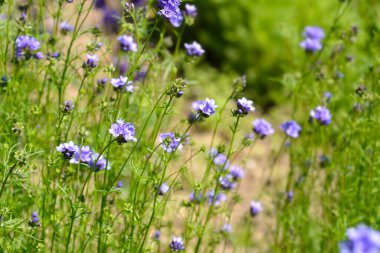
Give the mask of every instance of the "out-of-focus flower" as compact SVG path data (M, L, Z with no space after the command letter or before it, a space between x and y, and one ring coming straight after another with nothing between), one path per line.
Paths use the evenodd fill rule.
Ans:
M225 234L230 234L232 231L232 225L227 223L223 225L222 232L227 233Z
M305 40L300 43L300 45L305 51L310 52L314 52L318 51L322 49L322 45L320 41L307 38Z
M42 224L40 224L40 219L37 212L33 212L30 220L29 221L29 226L34 227L38 227Z
M259 202L251 201L250 206L250 212L252 216L255 216L260 213L263 209L262 204Z
M205 53L205 52L201 45L195 41L190 44L188 43L184 43L184 46L188 55L191 56L200 56Z
M263 138L269 135L270 135L274 134L274 130L271 124L266 121L263 119L257 119L252 122L253 126L253 131L261 137L259 138Z
M223 190L230 190L236 187L237 184L236 183L232 175L230 174L228 174L220 178L219 181L220 185Z
M197 7L194 5L189 4L185 4L185 12L184 12L186 16L188 16L194 18L197 16Z
M182 143L181 145L182 139L180 136L176 136L174 133L170 132L168 133L164 133L160 134L159 139L160 142L162 147L166 152L171 153L176 151L177 150L181 151L183 147Z
M164 182L160 185L159 190L159 195L165 195L169 190L169 185L165 182Z
M195 193L196 192L191 192L189 195L189 201L194 203L199 204L201 202L202 198L202 194L201 192Z
M181 237L173 237L171 242L169 246L172 251L176 252L185 250L184 242L183 241Z
M330 111L324 106L317 106L315 109L311 110L310 115L311 119L315 119L317 121L322 125L328 125L331 123L331 119L332 117Z
M120 187L121 189L124 185L123 181L118 181L117 186L116 184L116 188L120 189Z
M67 34L73 31L74 29L74 27L70 24L67 22L62 22L61 24L60 22L60 27L61 31L63 34Z
M323 29L319 27L307 26L304 31L303 35L306 39L300 43L300 45L305 51L310 52L315 52L321 50L322 48L321 40L323 39L325 35Z
M208 198L208 203L209 205L213 204L215 206L220 206L221 203L227 200L227 197L223 192L219 193L214 197L215 193L214 190L211 190L206 193L206 194Z
M161 232L158 228L157 230L155 230L153 237L153 239L159 241L160 240Z
M68 114L72 112L74 108L74 105L72 101L68 100L69 101L65 101L61 109L63 113L64 113Z
M159 15L161 15L168 19L173 26L176 27L180 27L182 23L183 19L183 16L181 11L179 7L180 7L181 1L179 0L159 0L158 3L158 7L160 8Z
M243 178L244 176L244 170L242 168L234 166L231 166L230 170L229 168L229 173L233 178L235 180L239 180Z
M230 165L230 163L227 159L227 156L225 154L221 153L220 153L216 155L213 160L213 163L218 166L223 166L223 170L227 169Z
M73 145L75 144L71 141L67 143L63 143L56 147L56 150L62 154L66 159L70 159L73 158L74 154L79 150L79 147L75 145Z
M87 54L87 60L84 64L84 67L91 69L96 67L98 65L99 59L97 55Z
M285 121L280 127L285 133L287 135L292 138L298 138L299 136L299 132L300 132L302 128L294 121Z
M347 229L346 234L347 240L339 242L339 247L340 253L375 253L380 252L380 231L375 230L363 224L361 224L356 227Z
M113 86L115 91L119 91L119 92L123 91L132 93L134 90L134 88L132 84L133 83L132 81L128 81L128 77L119 76L121 77L117 78L112 78L111 81L110 81Z
M137 50L137 45L134 41L132 36L129 36L124 34L124 35L119 36L118 39L120 46L121 50L124 51L129 51L136 52Z
M244 97L242 98L237 100L237 108L238 108L234 113L234 115L239 115L241 116L246 115L250 112L256 111L255 110L255 108L253 106L253 101L249 100L248 100Z

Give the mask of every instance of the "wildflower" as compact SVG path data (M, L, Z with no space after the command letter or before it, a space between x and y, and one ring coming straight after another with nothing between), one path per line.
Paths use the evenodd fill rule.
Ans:
M67 3L73 3L73 0L66 0Z
M184 46L186 50L188 55L191 56L200 56L205 53L204 49L202 48L200 44L194 41L194 42L190 44L186 43L184 43Z
M74 154L79 150L79 147L75 145L74 144L71 140L69 143L65 143L61 144L58 146L56 148L57 151L63 154L63 155L66 159L70 159L73 158Z
M234 115L239 115L243 116L249 114L247 113L251 112L255 111L255 109L252 104L253 104L253 101L249 100L248 100L244 97L242 98L237 100L237 105L238 109L234 112Z
M339 242L339 247L340 253L373 253L380 252L380 231L375 230L363 224L359 224L356 228L349 228L346 232L347 240Z
M198 111L202 117L207 118L215 114L215 110L217 107L214 100L213 100L206 98L206 100L201 102L199 105L199 107Z
M263 119L257 119L252 122L253 126L253 131L261 137L259 138L265 138L266 136L274 134L274 130L271 124L266 121Z
M260 202L251 201L250 206L250 210L251 216L255 216L260 213L263 209L263 208Z
M195 192L191 192L189 195L189 201L194 203L199 204L201 202L202 198L202 194L203 193L199 192L196 194Z
M223 233L230 234L232 231L232 225L231 224L227 224L227 223L223 225L222 231Z
M331 101L332 95L330 92L324 92L323 96L327 104L328 103Z
M51 57L56 59L60 57L60 53L58 52L54 52L51 56Z
M75 152L70 161L70 163L77 164L78 164L81 162L88 164L92 159L93 152L89 146L85 146L78 148Z
M110 170L111 168L108 162L102 155L100 157L99 154L96 153L91 155L89 160L86 163L92 170L96 172L100 171L105 170L105 169Z
M119 12L115 10L107 9L109 8L104 8L103 11L104 14L103 19L103 23L106 31L112 33L117 33L119 30L119 22L121 18L121 16Z
M41 52L36 52L33 56L35 59L40 60L44 58L44 54Z
M181 11L179 7L181 2L180 0L159 0L158 3L158 7L160 8L159 15L161 15L168 19L173 26L177 27L181 26L183 20L183 16Z
M173 133L169 132L170 133L166 133L160 134L159 139L160 142L162 147L166 152L171 153L176 151L177 150L181 151L183 147L182 143L181 145L182 138L177 136Z
M331 123L331 119L332 117L329 110L324 106L318 106L313 110L311 110L310 114L311 120L314 119L318 121L321 125L328 125Z
M102 87L103 87L107 84L108 80L107 77L103 77L105 78L99 79L97 80L97 84Z
M159 241L160 239L161 231L158 229L154 232L153 239Z
M95 8L99 9L103 9L106 8L106 1L104 0L95 0L95 4L94 2Z
M27 20L27 16L26 12L22 12L20 16L19 21L20 22L23 24L25 24Z
M110 81L113 86L115 91L124 91L132 93L134 90L134 88L132 84L132 81L128 81L128 77L125 77L121 76L118 78L112 78L111 81Z
M232 175L230 174L226 174L228 175L219 178L220 185L223 190L230 190L236 187L236 184Z
M38 227L42 224L40 224L40 219L37 212L33 212L31 218L32 219L28 221L30 222L28 223L30 227Z
M223 193L220 193L215 196L214 197L215 193L214 190L210 190L212 191L208 191L206 194L208 198L208 203L209 205L213 204L214 206L218 206L223 202L227 200L227 196Z
M321 50L322 48L321 40L324 38L324 30L319 27L306 26L303 35L306 39L300 43L300 45L305 51L309 52L313 52Z
M70 24L67 22L62 22L60 25L61 32L64 34L67 34L73 31L74 29L74 27Z
M229 173L233 178L233 180L239 180L243 178L244 176L244 170L239 167L237 167L233 166L232 168L231 166Z
M320 41L307 38L308 39L306 39L300 43L300 45L305 51L310 52L314 52L318 51L322 49L322 45Z
M159 195L164 195L169 191L169 187L167 183L165 182L163 182L159 188Z
M288 191L286 195L287 197L288 202L291 202L293 199L293 191Z
M73 108L74 110L74 105L72 101L68 100L70 101L65 101L63 106L61 108L62 112L67 114L71 112L72 112Z
M87 68L91 69L96 67L98 63L99 59L97 55L95 55L87 54L87 60L84 64L84 67Z
M229 161L227 160L227 156L224 154L220 153L218 154L217 154L213 160L213 163L218 166L224 166L223 170L224 169L225 169L229 167L230 165Z
M40 49L40 42L35 39L34 37L28 36L18 36L16 40L16 47L15 54L16 60L20 60L22 58L29 59L33 54L33 52L39 49Z
M7 86L8 82L8 79L6 75L3 75L0 80L0 87L4 87Z
M122 119L118 119L116 123L112 124L110 129L109 130L109 131L113 136L117 138L117 140L116 140L119 145L125 143L129 141L136 142L137 140L135 137L135 128L133 124L131 123L125 123Z
M312 39L315 40L320 40L324 38L325 34L324 35L324 30L322 28L315 26L306 26L304 30L303 36L306 38Z
M184 243L181 237L173 237L171 242L169 246L171 250L175 252L182 251L185 249Z
M118 42L119 40L120 47L122 51L131 51L136 52L137 50L137 45L134 41L132 36L129 36L124 34L124 35L118 37Z
M285 121L280 127L285 133L287 135L292 138L298 138L299 136L299 132L300 132L302 128L294 121Z
M120 187L121 189L124 185L123 181L118 181L117 186L116 184L116 188L120 189Z
M197 7L194 5L189 4L185 4L185 15L189 17L195 18L197 15Z

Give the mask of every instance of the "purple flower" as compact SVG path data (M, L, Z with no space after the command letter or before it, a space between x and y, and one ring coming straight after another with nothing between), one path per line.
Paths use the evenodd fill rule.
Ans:
M134 89L133 84L132 86L132 81L128 81L128 77L125 77L121 76L118 78L113 78L111 79L111 83L116 91L123 91L133 93Z
M244 170L239 167L232 166L229 171L229 173L233 178L235 180L239 180L243 178L244 176Z
M36 52L33 56L35 59L40 60L44 58L44 54L41 52Z
M120 36L119 35L118 39L120 46L120 48L124 51L131 51L136 52L137 50L137 45L134 41L132 36L124 35Z
M162 147L166 152L171 153L176 151L177 150L181 151L183 147L182 143L181 145L182 138L177 136L173 133L169 132L170 133L164 133L160 134L159 139L160 142Z
M107 83L108 81L107 77L103 77L105 78L99 79L97 80L97 84L100 86L104 87Z
M119 22L121 18L121 16L119 12L118 11L105 8L103 10L104 15L103 18L103 23L106 31L112 33L117 33L119 29Z
M60 53L58 52L54 52L51 56L51 57L56 59L60 57Z
M322 49L322 45L320 41L312 39L306 38L305 40L300 43L300 47L302 47L305 51L309 52L313 52L320 51Z
M154 232L153 239L159 241L160 239L161 231L158 229Z
M289 203L290 202L293 200L293 194L294 196L293 191L289 190L291 191L288 191L286 195L287 195L287 199Z
M223 202L227 200L227 196L223 193L221 193L217 194L214 198L215 193L214 190L211 190L206 193L206 194L208 198L208 203L209 205L213 204L214 206L218 206Z
M106 8L106 1L104 0L95 0L95 8L99 9L103 9Z
M181 1L179 0L159 0L158 3L158 7L160 8L159 15L161 15L168 19L173 26L177 27L181 26L183 19L182 13L179 7L180 7Z
M91 162L93 153L90 147L88 146L84 146L77 149L74 154L69 163L78 164L81 162L87 164Z
M257 119L252 122L253 126L253 131L261 137L259 138L263 138L269 135L270 135L274 134L274 130L271 124L266 121L263 119Z
M185 15L190 17L195 18L197 15L197 7L194 5L189 4L185 4Z
M96 172L100 171L105 170L105 169L110 170L111 168L107 160L102 156L99 157L99 154L95 153L97 154L92 154L86 163L92 170Z
M339 242L339 253L375 253L380 252L380 231L375 230L363 224L359 224L356 228L349 228L346 232L347 240Z
M188 55L191 56L200 56L205 53L204 49L202 48L200 44L194 41L194 42L190 44L186 43L184 43L184 46L186 50Z
M63 106L62 108L62 112L67 114L71 112L72 112L73 108L74 110L74 105L72 101L68 100L69 101L65 101Z
M324 106L318 106L313 110L311 110L310 115L311 119L315 119L316 120L322 125L328 125L331 123L331 119L332 117L330 111Z
M250 206L250 212L252 216L255 216L260 213L263 209L263 208L260 202L251 201Z
M324 30L322 28L315 26L306 26L304 30L303 36L306 38L312 39L315 40L320 40L324 38L325 34L324 35Z
M253 101L249 100L248 100L244 97L242 98L237 100L237 105L238 109L235 113L235 114L242 115L246 115L250 112L256 111L255 110L255 108L253 106Z
M184 243L181 237L173 237L171 242L169 246L172 251L174 252L183 251L185 248Z
M67 34L73 31L74 29L74 27L70 24L67 22L62 22L60 25L61 32L64 34Z
M98 63L99 59L97 55L95 55L87 54L87 60L84 64L84 67L91 69L96 67Z
M210 99L206 98L206 100L201 102L199 105L199 107L198 111L202 117L207 118L215 114L215 110L218 106L215 103L215 101Z
M224 166L224 168L222 169L227 169L230 165L229 161L227 160L227 156L224 154L220 153L216 155L213 160L213 163L218 166Z
M232 175L230 174L228 174L220 178L219 181L220 185L223 190L230 190L236 187L236 183Z
M285 121L280 127L285 133L287 135L292 138L298 138L299 136L299 132L300 132L302 128L294 121Z
M40 225L40 219L37 212L33 212L30 220L29 221L29 226L34 227L39 227Z
M167 183L165 182L163 182L159 188L159 195L164 195L169 191L169 187Z
M40 49L40 42L35 39L34 37L28 36L18 36L16 40L16 47L15 54L16 60L19 60L24 57L27 59L28 59L32 56L32 52L37 50Z
M117 186L116 184L116 188L120 189L120 187L121 189L124 185L123 181L118 181Z
M228 234L232 232L232 225L227 223L223 225L222 232L223 232L227 234Z
M330 92L324 92L323 96L326 102L329 103L331 101L332 95Z
M79 149L79 147L75 145L74 144L71 140L70 142L61 144L58 146L56 148L57 151L63 154L63 156L67 159L72 159L74 155Z
M115 138L116 136L118 144L120 144L125 143L129 141L136 142L137 140L135 137L135 128L133 124L131 123L125 123L122 119L118 119L116 123L112 124L110 130L109 128L109 133L111 133Z

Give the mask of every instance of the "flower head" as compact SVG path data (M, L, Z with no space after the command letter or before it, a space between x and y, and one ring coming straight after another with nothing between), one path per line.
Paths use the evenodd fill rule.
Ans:
M70 142L61 144L60 145L56 147L56 150L62 154L66 159L70 159L73 158L74 154L79 150L79 147L75 145L74 144L71 140Z
M256 111L255 110L255 108L253 106L253 101L249 100L248 100L244 97L242 98L237 100L237 109L234 114L241 115L246 115L250 112Z
M202 48L200 44L194 41L190 44L186 43L184 43L184 46L186 50L188 55L191 56L200 56L205 53L204 49Z
M320 40L324 38L325 37L324 30L322 28L315 26L306 26L304 30L303 36L306 38L317 40Z
M206 100L199 103L198 111L202 117L207 118L215 114L215 111L218 106L216 105L214 100L206 98Z
M67 22L62 22L60 25L61 32L64 34L66 34L73 31L74 29L74 27L70 24Z
M314 52L318 51L322 49L322 45L320 41L312 39L306 38L305 40L300 43L300 47L302 47L305 51L310 52Z
M116 91L123 91L132 93L134 90L134 88L132 84L132 81L128 81L128 77L125 77L121 76L118 78L113 78L111 79L111 83Z
M244 171L243 169L239 167L231 166L230 171L229 169L229 173L233 178L235 180L239 180L243 178L244 176Z
M266 121L263 119L257 119L252 122L253 126L253 131L261 137L259 138L263 138L269 135L270 135L274 134L274 130L271 124Z
M40 48L40 42L35 39L34 37L28 36L18 36L15 43L16 43L16 47L15 54L16 60L20 60L22 58L28 59L35 54L32 53Z
M87 60L84 64L84 67L91 69L94 68L98 65L99 59L97 55L87 54Z
M117 182L116 188L120 189L121 188L124 186L124 182L122 181L118 181L118 184Z
M223 202L227 200L227 197L223 192L219 193L215 196L214 197L215 193L214 190L211 190L206 193L206 194L208 198L208 203L209 205L213 204L214 206L218 206Z
M96 153L94 154L93 152L87 162L85 162L92 170L96 172L100 171L105 170L105 169L110 170L111 168L108 162L102 155L100 156Z
M223 167L223 170L227 169L230 165L230 162L228 160L226 155L222 153L218 153L213 159L213 162L215 165Z
M171 132L167 133L164 133L160 134L159 139L160 142L162 147L166 152L171 153L176 151L177 150L181 151L183 147L182 143L181 145L182 139L182 138L178 136Z
M169 185L165 182L163 182L159 188L159 195L165 195L169 190Z
M330 111L324 106L317 106L315 109L311 110L310 115L311 119L315 119L316 120L322 125L328 125L331 123L331 119L332 117Z
M155 230L153 237L153 239L159 241L160 240L161 232L158 228L157 230Z
M68 100L69 101L65 101L61 109L62 109L62 112L67 114L71 112L72 112L73 108L74 110L74 105L72 101Z
M185 15L190 17L195 18L197 15L197 7L194 5L189 4L185 4Z
M179 7L180 7L181 1L179 0L159 0L158 3L158 7L160 8L159 15L161 15L168 19L173 26L177 27L181 26L183 20L183 16L181 11Z
M171 250L175 252L182 251L185 249L184 243L181 237L173 237L171 242L169 246Z
M29 221L29 226L34 227L39 227L40 225L40 219L37 212L33 212L30 220Z
M223 225L222 232L223 232L227 234L228 234L232 232L232 225L227 223Z
M251 201L250 206L250 212L252 216L255 216L260 213L263 209L263 208L260 202Z
M236 183L232 175L230 174L228 174L220 178L219 181L220 185L223 190L230 190L236 187L237 184Z
M299 132L300 132L302 128L294 121L285 121L280 127L285 133L287 135L292 138L298 138L299 136Z
M121 50L124 51L129 51L136 52L137 50L137 45L134 41L132 36L129 36L124 34L124 35L119 36L118 39L120 46Z
M119 144L125 143L129 141L136 142L137 140L135 137L135 128L133 124L131 123L125 123L122 119L118 119L116 123L112 124L110 129L109 130L109 131L113 136L117 138L118 145Z
M340 242L339 245L340 253L375 253L380 252L380 231L375 230L362 224L361 224L356 227L347 229L346 234L347 240Z

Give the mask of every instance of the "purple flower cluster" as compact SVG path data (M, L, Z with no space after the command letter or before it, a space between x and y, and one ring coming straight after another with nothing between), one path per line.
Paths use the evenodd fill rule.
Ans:
M132 36L129 36L124 34L124 35L118 37L119 44L122 51L129 51L136 52L137 50L137 45L134 41Z
M247 115L250 112L254 112L255 110L255 108L253 106L253 101L249 100L248 100L244 97L242 98L237 100L237 108L238 108L234 113L234 115L238 115L243 116Z
M136 142L137 140L135 137L135 128L133 124L131 123L125 123L122 119L118 119L116 123L112 124L110 130L109 128L109 133L110 133L115 137L118 144L122 144L127 142L129 141Z
M18 36L16 40L16 45L15 54L16 60L24 59L28 59L32 57L39 59L43 58L43 54L40 52L34 52L40 49L40 42L33 37L31 36Z
M56 147L56 150L62 154L64 158L68 159L70 163L75 164L83 163L87 165L96 172L106 169L109 170L110 166L107 161L103 156L99 156L99 154L93 152L89 146L80 147L76 145L71 141L68 143L63 143Z
M67 34L73 31L74 29L74 27L70 24L67 22L62 22L60 25L61 32L64 34Z
M29 223L28 223L30 227L38 227L42 224L40 224L40 219L37 212L33 212L30 221L29 219Z
M215 206L220 206L221 203L227 200L227 196L222 192L219 193L215 195L215 194L214 190L211 190L206 193L208 202L209 205L213 204Z
M299 134L302 129L298 123L294 121L285 121L280 127L285 133L288 136L292 138L298 138L299 136Z
M159 138L159 142L160 142L162 147L166 152L171 153L176 151L177 150L181 151L183 147L183 146L181 143L183 139L182 137L175 134L171 132L167 133L164 133L160 134Z
M173 237L171 242L169 246L172 251L175 252L186 250L185 249L184 243L181 237Z
M257 119L252 122L253 126L253 131L261 137L259 138L265 138L266 136L274 134L275 131L274 130L271 124L266 121L263 119Z
M205 52L201 45L195 41L190 44L188 43L184 43L184 46L188 55L190 56L194 56L198 57L204 54Z
M310 114L311 120L314 119L320 123L322 125L328 125L331 123L331 119L332 117L330 111L324 106L317 106L315 109L311 110Z
M325 35L323 29L319 27L307 26L304 31L303 35L305 39L300 44L300 45L305 51L310 52L315 52L321 50L322 48L321 40L323 39Z
M229 170L228 174L219 178L219 182L222 189L225 190L230 190L236 187L237 183L237 181L244 177L244 172L241 168L237 167L231 167Z
M216 105L214 100L206 98L206 100L204 101L200 101L200 103L198 105L198 112L202 117L207 118L215 114L215 111L218 106Z
M159 14L167 18L174 27L178 27L181 26L183 20L183 16L181 11L179 7L180 7L181 1L179 0L159 0L158 2L158 6L160 9Z
M128 81L128 77L119 76L121 77L117 78L112 78L111 81L110 81L113 86L115 91L119 91L119 92L123 91L133 93L134 89L134 86L132 85L132 81Z
M250 212L252 217L253 215L253 217L257 215L261 212L262 212L263 208L261 203L259 202L251 201L250 206Z
M362 224L361 224L356 227L347 229L346 234L348 239L339 243L339 247L340 253L375 253L380 252L380 232L373 229Z

